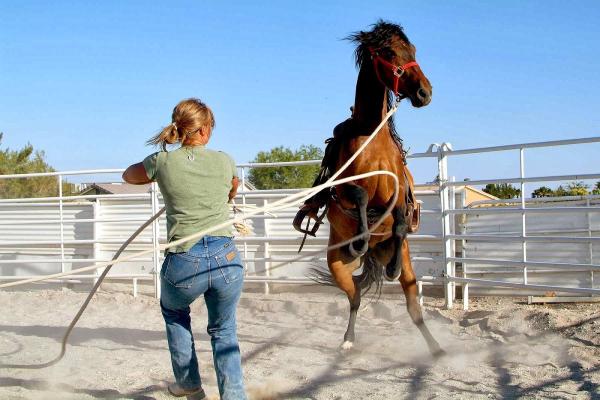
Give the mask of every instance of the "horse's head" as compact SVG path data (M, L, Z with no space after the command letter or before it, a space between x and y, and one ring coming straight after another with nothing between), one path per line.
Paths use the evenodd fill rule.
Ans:
M350 35L349 39L357 43L356 56L356 64L360 67L367 62L372 63L373 69L379 81L399 98L408 97L414 107L420 107L428 105L431 101L432 91L431 84L416 61L416 49L404 33L401 26L379 20L370 31L361 31Z

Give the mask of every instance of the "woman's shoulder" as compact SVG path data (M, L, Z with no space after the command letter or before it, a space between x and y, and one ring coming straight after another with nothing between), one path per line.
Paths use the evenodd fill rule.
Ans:
M230 167L232 175L237 177L237 170L236 165L234 160L230 155L223 151L217 150L210 150L215 158L219 160L220 163L222 163L223 167L227 167L226 166Z
M155 164L159 159L163 159L165 155L166 151L161 150L150 154L144 158L143 162L144 164L151 163Z
M224 151L220 150L206 149L206 151L210 153L213 157L229 162L233 161L233 159L229 154Z
M169 152L166 150L161 149L157 151L148 155L148 157L157 158L166 156Z
M142 164L143 165L147 175L151 179L155 179L157 172L160 168L160 164L163 162L166 151L158 151L149 155L143 159Z

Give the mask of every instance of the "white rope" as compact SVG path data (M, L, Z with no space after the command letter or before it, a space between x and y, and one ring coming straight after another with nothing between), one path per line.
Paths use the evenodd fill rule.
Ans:
M399 181L396 175L388 171L380 170L376 171L372 171L378 175L387 175L393 178L394 182L394 194L386 210L371 227L368 232L365 232L352 237L344 241L328 246L325 250L321 249L299 255L292 259L275 265L271 265L268 269L270 271L283 267L291 263L299 261L305 258L311 257L323 252L339 248L347 245L355 241L366 237L371 234L376 230L392 211L396 205L399 191ZM355 179L361 179L362 175L359 175L351 177ZM254 271L257 273L263 272L267 271L266 269L261 271Z
M374 225L366 232L334 245L328 246L327 250L338 248L364 237L376 229L391 212L396 204L399 191L399 181L397 176L389 171L374 171L337 180L336 179L352 162L357 157L379 132L385 122L397 111L397 104L386 115L374 131L346 163L324 183L289 196L263 207L257 207L251 211L212 227L167 244L159 246L159 250L164 250L204 236L216 230L237 224L243 224L243 220L250 216L286 208L297 202L302 202L322 190L337 185L378 175L388 175L394 179L394 194L392 200L384 213ZM5 288L52 279L101 268L105 268L63 336L60 354L54 359L46 363L34 365L11 365L12 368L20 368L31 369L44 368L56 364L64 357L69 336L81 316L97 290L113 265L152 253L154 249L142 251L126 256L120 257L120 255L136 236L165 211L164 207L140 227L124 242L110 262L99 263L89 266L66 272L12 282L0 285L0 288ZM296 260L292 260L271 267L270 270L277 269ZM302 259L311 254L305 254L296 259ZM9 367L1 364L0 367Z
M243 214L248 211L244 211L258 208L258 206L253 204L230 204L230 205L233 211L235 208L239 209L242 213ZM269 211L264 211L266 215L268 215L272 217L279 217L275 214L267 212Z
M266 210L270 211L284 209L297 202L302 202L321 190L333 186L349 182L354 180L363 179L377 175L389 175L395 179L396 188L399 186L398 179L395 174L388 171L374 171L333 181L329 180L325 183L289 196L276 202L269 204L269 206L259 207L254 210L247 213L245 217L256 215L262 213ZM111 261L99 263L65 272L37 277L1 284L0 288L12 287L46 280L53 279L106 267L110 265L120 263L153 253L155 249L148 249L117 258ZM160 245L158 249L163 250L200 238L212 232L229 226L242 220L244 216L236 216L236 217L207 229L166 244ZM382 218L385 218L392 210L387 210ZM379 221L374 227L375 228L383 221ZM391 203L389 207L395 206L395 203ZM397 197L397 189L394 196ZM357 238L363 237L360 234ZM353 238L352 241L357 240Z
M335 180L358 156L379 132L388 119L396 112L398 106L394 106L385 116L381 122L374 131L354 154L350 157L346 163L323 184L310 188L283 198L264 207L259 207L246 213L245 217L256 215L268 211L273 211L283 209L288 207L292 204L298 202L302 202L323 189L355 180L362 179L382 174L392 176L395 181L395 185L394 200L397 200L399 183L396 175L388 171L374 171L367 173L349 177L339 180ZM121 257L115 259L109 262L104 262L66 272L49 275L0 284L0 289L10 287L52 279L83 272L94 270L130 260L153 253L155 249L149 249ZM159 250L164 250L204 236L212 232L229 226L236 222L240 222L244 219L238 215L234 218L212 227L172 242L165 244L159 246ZM377 228L390 213L397 201L393 201L379 220L370 230L371 231ZM343 243L346 244L357 239L352 238ZM333 248L342 247L343 245L335 244ZM356 238L360 238L369 233L366 232Z
M0 367L5 368L39 369L51 366L59 362L64 356L66 352L66 347L69 336L94 295L119 256L139 234L162 214L166 210L164 207L145 222L123 243L115 254L111 263L107 266L99 277L77 313L67 328L61 342L61 350L58 356L54 359L45 363L30 365L8 365L0 364Z

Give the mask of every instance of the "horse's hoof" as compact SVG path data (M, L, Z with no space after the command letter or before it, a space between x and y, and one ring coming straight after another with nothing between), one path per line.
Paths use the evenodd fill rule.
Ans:
M348 249L351 256L356 259L357 258L361 257L364 253L361 253L357 251L351 246L349 246L349 249Z
M386 280L390 281L394 281L398 280L399 276L400 276L401 270L400 268L390 267L391 266L387 266L384 270L384 276Z
M359 241L353 242L348 245L348 249L352 257L357 258L362 256L367 252L368 248L368 242L361 240ZM356 242L359 248L358 250L354 247Z
M431 353L434 359L439 359L447 355L447 352L440 348L439 348Z
M345 350L349 350L353 348L353 342L349 341L344 341L342 345L341 344L341 349Z

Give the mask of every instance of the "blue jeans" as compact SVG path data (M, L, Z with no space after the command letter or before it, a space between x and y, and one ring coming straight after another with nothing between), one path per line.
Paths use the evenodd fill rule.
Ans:
M236 309L242 291L244 271L239 254L231 238L215 236L204 236L186 253L168 253L161 268L161 309L165 321L172 366L177 383L184 388L189 389L201 387L201 382L191 326L190 311L189 305L202 294L204 297L208 312L208 324L207 331L211 338L214 365L221 399L231 400L246 399L243 382L240 351L237 338Z

